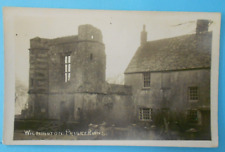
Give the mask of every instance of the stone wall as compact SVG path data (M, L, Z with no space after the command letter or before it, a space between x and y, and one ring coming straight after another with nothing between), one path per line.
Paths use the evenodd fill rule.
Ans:
M138 112L140 107L144 107L153 108L153 112L158 109L169 109L173 111L185 113L187 109L199 109L203 107L208 108L210 107L210 69L203 69L199 70L189 70L183 71L161 72L151 72L151 84L150 88L143 88L143 73L125 74L125 85L129 85L132 86L132 90L134 99L135 111L134 117L138 120ZM196 85L199 89L199 100L196 102L190 102L188 98L188 88Z
M65 55L69 54L70 56L71 54L71 71L72 72L76 71L75 70L73 63L74 58L73 53L74 55L77 50L77 43L73 43L69 42L67 43L65 42L62 44L58 42L59 43L50 46L49 57L50 55L49 64L49 92L54 93L70 93L75 91L74 89L74 85L78 84L74 82L74 79L71 73L71 81L67 83L65 81L65 74L64 76L65 68ZM60 40L63 41L63 40L64 39Z
M75 94L74 103L74 116L75 120L80 121L82 121L86 123L100 123L104 121L108 123L115 124L125 124L130 121L129 115L130 111L129 106L131 102L132 101L131 96L125 95L119 95L115 94L111 95L97 94L89 94L86 93L82 94Z
M105 79L106 61L105 48L103 44L96 42L79 42L78 45L78 51L73 55L72 60L72 77L72 81L74 77L74 84L79 84L79 86L78 87L82 85L86 85L88 90L86 91L98 92L102 92L101 85L103 83L105 83Z
M100 123L104 121L110 123L124 124L130 121L130 111L132 111L132 105L131 87L127 86L117 85L113 85L113 88L109 89L105 89L109 91L105 94L84 92L75 93L67 94L69 93L55 94L50 94L49 97L48 107L49 111L49 119L55 119L60 120L60 115L64 115L63 111L67 111L69 114L68 120L73 121L89 123ZM67 106L62 107L61 104L63 103ZM110 86L107 83L106 86ZM109 90L113 89L113 91Z
M29 93L28 101L29 113L30 117L34 118L43 119L47 117L48 115L48 101L49 81L49 52L49 47L48 49L49 40L47 39L42 39L38 37L37 38L31 39L30 42L30 47L29 52L30 60L29 81L29 89L28 93Z
M56 94L51 94L49 95L48 104L48 110L49 108L48 115L48 119L53 119L65 121L69 121L74 120L73 116L74 112L73 110L74 102L74 96L75 95L66 93L67 94L61 93L63 94L58 93Z
M29 93L29 97L28 100L29 104L28 107L29 105L28 111L29 109L29 118L42 119L46 119L48 116L48 94L31 93L30 95Z
M30 93L34 92L39 93L44 93L48 92L49 71L48 73L49 68L48 59L49 61L48 50L48 41L47 39L35 38L30 41L30 50L29 54L30 58L29 57L30 61L29 80L29 91Z
M113 84L109 84L108 91L109 94L113 94L124 95L132 95L132 88L129 86L125 85Z
M29 98L29 110L32 117L40 119L52 119L64 121L72 121L90 123L99 123L104 121L119 124L124 124L130 120L130 116L132 97L131 87L122 85L109 84L105 81L106 69L106 60L105 47L102 40L102 34L100 30L88 24L79 26L78 31L78 35L64 37L52 39L35 38L31 39L30 58L30 75ZM71 59L71 68L70 72L71 76L69 81L65 83L65 56L69 55Z

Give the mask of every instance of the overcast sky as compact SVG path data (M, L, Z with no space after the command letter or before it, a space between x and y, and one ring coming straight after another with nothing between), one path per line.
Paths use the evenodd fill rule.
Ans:
M185 34L190 34L195 32L196 24L197 19L213 19L209 14L194 13L196 14L188 13L183 14L181 13L156 12L132 11L105 11L83 10L75 10L43 9L29 9L21 9L14 19L14 31L16 59L15 58L16 70L16 79L19 80L27 86L28 84L29 60L29 46L30 39L35 37L48 38L53 38L72 35L77 35L78 31L78 26L84 24L91 24L101 30L103 35L103 41L105 45L105 50L107 57L107 61L106 78L114 77L120 74L123 74L133 56L140 44L140 34L145 23L148 34L148 41L169 37L172 37ZM214 25L212 24L210 28Z

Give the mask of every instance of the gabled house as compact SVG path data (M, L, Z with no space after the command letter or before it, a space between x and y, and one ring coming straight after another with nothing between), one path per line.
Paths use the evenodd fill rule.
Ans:
M141 45L140 45L125 71L125 85L129 85L132 86L133 99L135 112L134 113L134 122L141 123L160 124L160 121L165 124L169 124L176 123L178 126L182 124L191 127L200 128L210 133L210 77L212 33L207 30L211 22L207 20L198 20L197 22L196 33L192 34L183 35L175 37L151 41L147 41L147 33L144 26L141 35Z

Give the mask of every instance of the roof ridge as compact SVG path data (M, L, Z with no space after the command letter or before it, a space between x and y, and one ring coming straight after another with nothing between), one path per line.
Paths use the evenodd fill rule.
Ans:
M145 43L154 42L161 41L170 39L174 39L182 37L187 37L195 35L197 36L197 34L196 33L192 33L192 34L179 35L179 36L170 37L159 39L154 40L150 41L148 41ZM206 32L198 34L199 35L207 34L211 34L212 32L213 31L210 31Z

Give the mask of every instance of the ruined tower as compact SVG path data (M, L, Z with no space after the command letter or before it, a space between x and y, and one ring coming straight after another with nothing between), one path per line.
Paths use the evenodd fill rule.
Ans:
M102 41L102 34L100 30L88 24L79 26L78 31L78 35L58 38L52 39L45 39L37 37L30 40L30 61L29 84L29 108L31 112L34 117L47 117L52 114L49 111L49 105L52 100L56 100L57 96L63 103L69 107L72 107L74 98L72 94L80 92L102 92L102 86L104 86L105 80L106 62L105 47Z

